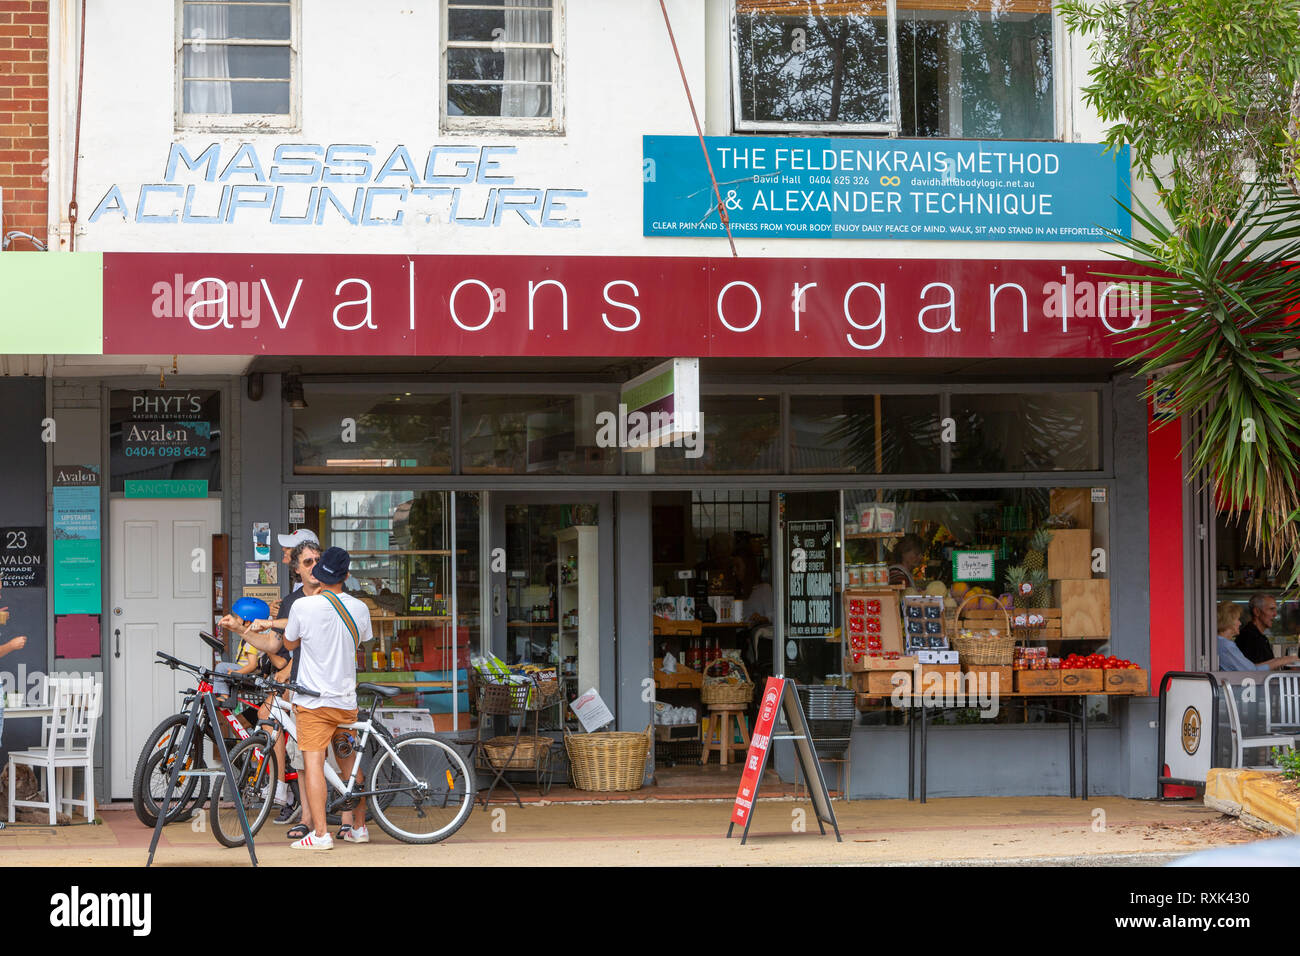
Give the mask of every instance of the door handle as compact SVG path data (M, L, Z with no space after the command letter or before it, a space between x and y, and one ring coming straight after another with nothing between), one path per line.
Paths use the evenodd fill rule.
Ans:
M115 641L115 645L114 658L120 658L120 629L114 629Z
M500 585L494 585L492 590L493 616L499 616L501 612L500 601Z

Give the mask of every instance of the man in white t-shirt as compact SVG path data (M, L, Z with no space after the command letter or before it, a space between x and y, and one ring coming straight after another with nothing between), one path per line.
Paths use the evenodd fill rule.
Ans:
M322 583L321 593L296 600L290 611L283 640L284 646L297 650L297 684L320 695L295 694L293 698L299 749L303 752L305 776L305 804L315 829L290 846L297 849L321 850L333 848L333 840L327 829L324 767L327 749L334 741L341 774L346 779L356 755L348 744L335 741L340 727L357 719L356 676L356 652L361 643L372 638L370 615L366 605L342 591L350 565L350 556L345 549L332 547L326 550L312 568L312 576ZM350 842L368 843L364 798L357 805L355 819L362 822L343 837Z

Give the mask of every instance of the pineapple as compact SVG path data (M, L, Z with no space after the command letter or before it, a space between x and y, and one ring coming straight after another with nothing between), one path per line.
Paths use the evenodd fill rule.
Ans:
M1023 563L1025 570L1031 575L1036 571L1043 571L1046 566L1046 554L1052 538L1052 532L1040 528L1031 537L1028 545L1029 549Z
M1006 588L1012 594L1014 607L1020 609L1028 607L1027 596L1022 591L1022 586L1028 579L1028 575L1024 566L1012 566L1006 570Z
M1030 571L1029 579L1034 587L1029 606L1033 608L1047 608L1051 606L1052 595L1051 586L1045 570Z

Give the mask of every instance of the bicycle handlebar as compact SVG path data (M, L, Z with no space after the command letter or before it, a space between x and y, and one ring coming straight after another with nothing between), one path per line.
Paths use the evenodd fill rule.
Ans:
M197 666L178 659L161 651L156 651L156 656L174 670L179 667L186 669L196 674L201 673L202 669Z

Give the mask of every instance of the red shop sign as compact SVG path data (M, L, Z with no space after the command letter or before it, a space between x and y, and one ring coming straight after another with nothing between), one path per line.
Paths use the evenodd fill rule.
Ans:
M1116 261L664 258L654 257L105 253L104 258L104 354L224 354L496 356L934 357L1119 358L1141 348L1117 335L1150 322L1150 287L1105 278L1097 273L1135 274L1135 267Z

